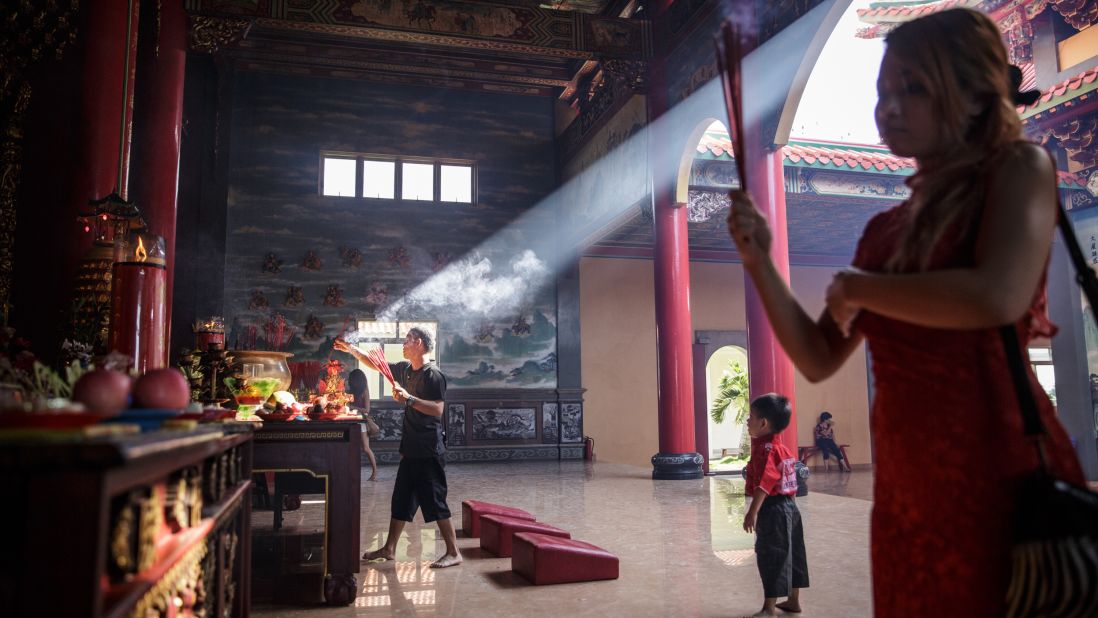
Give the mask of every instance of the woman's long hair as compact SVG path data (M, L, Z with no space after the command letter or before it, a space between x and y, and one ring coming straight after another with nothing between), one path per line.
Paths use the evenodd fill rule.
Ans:
M982 13L968 9L954 9L937 13L903 24L886 37L887 48L907 64L930 94L947 148L932 169L920 170L906 181L913 191L904 233L895 253L886 264L889 271L925 270L935 249L946 234L968 232L984 202L985 166L1000 155L1010 152L1009 145L1022 138L1021 122L1012 102L1013 95L1007 54L997 26Z

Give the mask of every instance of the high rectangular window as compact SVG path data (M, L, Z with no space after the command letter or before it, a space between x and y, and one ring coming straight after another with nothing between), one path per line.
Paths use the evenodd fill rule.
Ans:
M325 157L323 161L323 175L322 194L328 196L355 196L355 183L357 163L355 158Z
M326 196L337 196L373 199L442 202L456 204L470 204L476 201L476 166L471 162L450 159L434 160L417 157L406 157L347 153L322 153L321 163L320 194Z
M363 160L362 187L362 197L370 198L391 199L395 198L396 176L396 166L395 161Z
M403 200L434 200L434 164L404 162L402 166L402 188L401 195Z
M447 202L472 203L472 167L465 165L451 165L441 164L440 169L440 201Z

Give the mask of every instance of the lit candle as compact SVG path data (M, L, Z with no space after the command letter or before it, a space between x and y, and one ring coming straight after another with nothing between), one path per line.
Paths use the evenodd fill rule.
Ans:
M109 344L110 349L132 357L135 369L140 372L167 367L166 280L164 240L151 234L135 233L128 238L115 240L123 245L116 252L120 259L113 264L112 296Z

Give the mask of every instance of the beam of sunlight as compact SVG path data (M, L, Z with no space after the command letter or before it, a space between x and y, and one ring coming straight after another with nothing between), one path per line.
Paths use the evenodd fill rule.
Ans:
M727 123L719 77L704 84L662 116L626 138L613 149L460 258L455 260L405 294L384 307L376 316L379 320L403 319L459 310L485 320L514 314L533 303L535 298L554 285L557 276L575 265L584 248L650 206L654 187L661 191L676 187L684 157L694 158L698 140L687 144L682 135L701 134L715 120ZM745 122L750 125L781 113L791 77L801 66L801 54L789 52L804 47L805 29L815 27L831 4L826 2L792 25L744 58ZM666 147L650 148L651 136L668 136ZM471 335L475 318L455 330L464 336ZM591 199L596 187L610 187L605 199Z

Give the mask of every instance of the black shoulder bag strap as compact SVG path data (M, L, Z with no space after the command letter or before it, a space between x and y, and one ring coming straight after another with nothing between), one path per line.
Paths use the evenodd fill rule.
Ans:
M1046 434L1046 430L1038 414L1036 402L1030 384L1021 352L1021 345L1018 339L1015 324L1008 324L999 328L1023 418L1025 434L1037 438L1037 446L1042 468L1048 470L1041 437ZM1092 312L1098 320L1098 277L1095 272L1087 263L1065 210L1058 198L1058 224L1076 273L1075 277L1087 298Z

